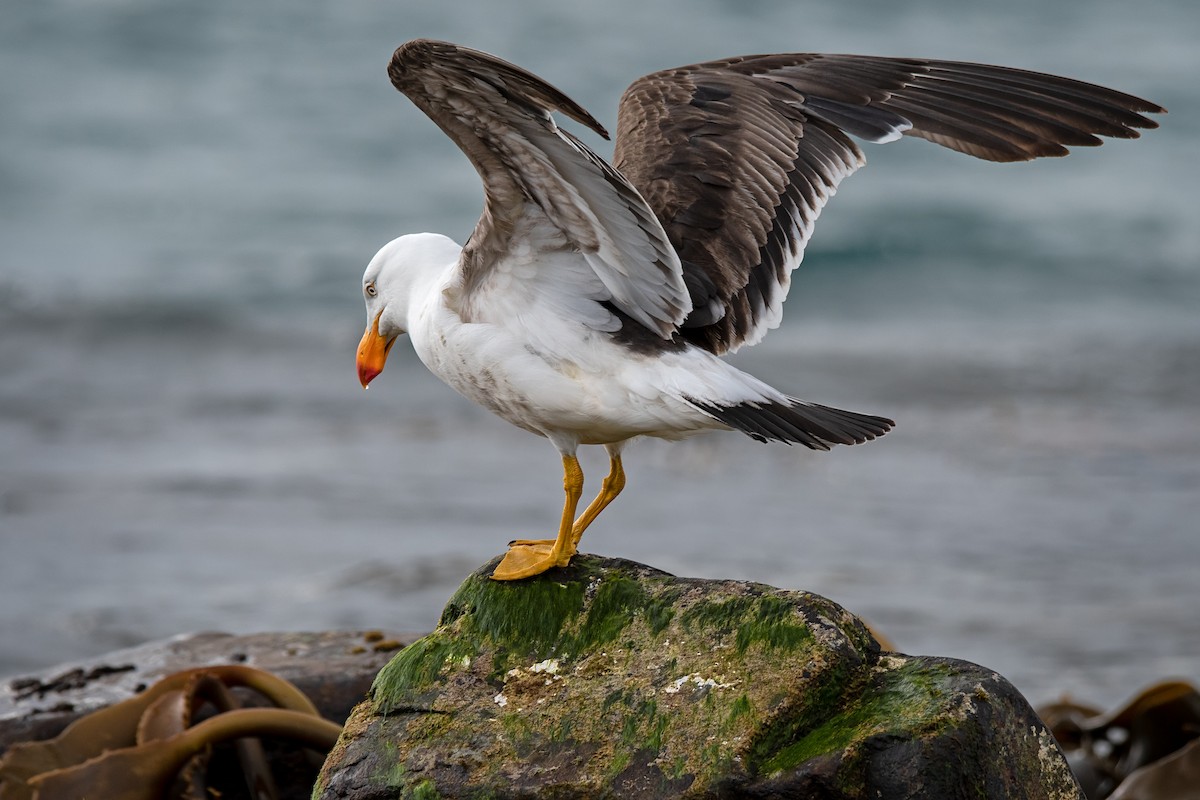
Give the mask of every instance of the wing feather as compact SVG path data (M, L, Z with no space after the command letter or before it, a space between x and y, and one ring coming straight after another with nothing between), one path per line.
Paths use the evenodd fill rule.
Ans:
M1067 146L1096 146L1102 137L1137 138L1139 130L1158 126L1143 114L1164 112L1160 106L1121 92L1059 76L971 63L848 55L778 54L734 58L660 71L633 82L620 104L614 164L648 200L679 255L693 308L682 327L682 336L717 354L756 342L780 321L792 271L799 265L819 213L842 181L865 163L863 154L847 134L877 143L912 135L990 161L1016 161L1067 154Z
M557 110L607 137L603 127L587 112L556 89L530 73L489 54L442 42L416 39L396 49L388 68L391 82L435 122L462 149L482 177L485 195L484 211L463 253L464 307L470 308L472 293L487 283L492 267L514 248L513 232L539 229L529 215L545 217L585 258L616 307L663 338L669 338L692 308L679 260L654 212L629 181L578 139L557 127L550 113ZM545 247L562 247L557 237L548 237Z

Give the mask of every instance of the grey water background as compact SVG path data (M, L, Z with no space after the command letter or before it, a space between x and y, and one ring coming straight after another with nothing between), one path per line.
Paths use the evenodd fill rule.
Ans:
M820 455L722 433L675 445L649 441L628 451L629 489L585 536L583 550L636 559L682 575L748 579L822 593L867 618L906 652L962 657L997 669L1037 703L1064 693L1109 704L1164 676L1200 679L1200 169L1197 165L1200 6L1190 0L848 3L613 0L604 3L498 2L22 0L6 2L0 32L0 674L15 674L184 631L367 628L426 631L459 581L517 536L548 535L560 514L560 464L551 446L472 407L423 371L403 342L368 394L356 384L352 356L364 322L358 277L374 250L401 231L440 230L463 240L480 210L479 181L463 157L385 79L391 49L415 35L446 38L498 53L542 74L615 128L616 98L632 78L658 68L739 53L814 50L931 56L998 63L1066 74L1141 94L1172 110L1147 136L1028 165L987 165L916 140L866 148L871 165L845 182L821 219L788 301L784 326L736 361L765 380L807 399L895 417L897 429L877 442ZM584 456L593 489L604 468L602 453Z

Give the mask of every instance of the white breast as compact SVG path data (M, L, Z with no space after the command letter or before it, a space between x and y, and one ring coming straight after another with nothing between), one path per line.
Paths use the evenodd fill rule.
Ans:
M652 357L638 355L615 343L608 334L533 304L487 321L466 322L443 302L426 304L425 311L411 321L410 334L417 354L428 368L456 391L520 428L553 438L569 438L583 444L610 443L641 435L677 438L707 428L722 427L693 409L668 388L675 381L662 372L678 372Z

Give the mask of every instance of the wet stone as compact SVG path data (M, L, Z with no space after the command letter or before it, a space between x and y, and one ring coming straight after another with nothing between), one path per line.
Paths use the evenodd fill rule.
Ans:
M402 798L670 798L875 797L1082 798L1057 745L1020 694L999 675L976 665L954 660L886 653L857 617L821 596L746 582L678 578L633 562L578 555L569 567L510 584L488 580L495 561L470 576L447 604L438 629L399 652L376 677L370 697L354 710L317 783L313 798L363 800Z

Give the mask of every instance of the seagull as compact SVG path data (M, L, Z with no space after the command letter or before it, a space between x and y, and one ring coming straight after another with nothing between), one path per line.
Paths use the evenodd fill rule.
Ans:
M742 56L659 71L635 80L620 100L614 156L610 163L554 120L556 111L607 139L605 128L586 110L542 79L493 55L454 44L418 38L397 48L388 66L389 80L462 149L483 180L483 212L465 246L435 232L404 235L386 244L368 264L362 281L368 323L357 352L358 377L364 388L381 373L392 345L406 331L421 362L449 386L509 422L551 441L562 457L565 499L555 538L513 541L491 578L517 581L569 563L584 532L626 485L621 448L637 436L675 440L710 430L738 430L757 440L783 442L820 450L874 440L894 426L892 420L797 399L728 364L720 356L760 341L782 319L782 306L819 214L842 180L866 163L856 139L882 144L910 135L985 160L1006 162L1067 155L1067 146L1099 146L1099 136L1136 138L1164 108L1128 94L1066 78L997 66L925 59L801 53ZM611 463L596 498L576 517L584 482L576 452L580 445L604 445Z

